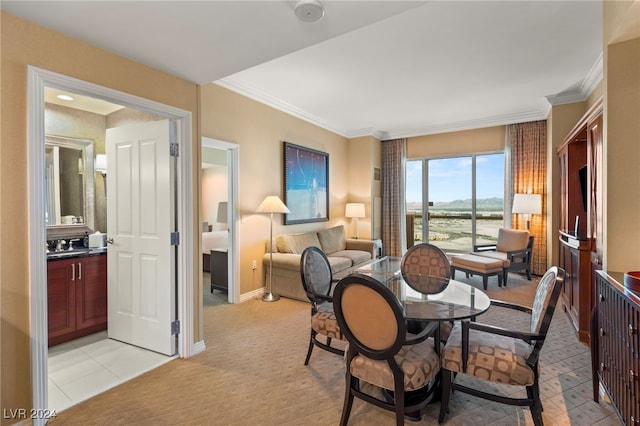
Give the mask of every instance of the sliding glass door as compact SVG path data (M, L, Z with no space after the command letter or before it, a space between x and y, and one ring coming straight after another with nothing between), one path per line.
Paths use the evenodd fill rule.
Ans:
M406 166L407 229L407 238L408 246L427 241L447 251L456 252L472 251L474 244L482 244L496 242L498 230L504 223L504 153L496 153L456 157L426 159L408 161Z

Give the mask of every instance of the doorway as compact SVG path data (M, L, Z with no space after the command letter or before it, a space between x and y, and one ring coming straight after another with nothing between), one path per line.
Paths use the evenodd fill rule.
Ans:
M227 286L227 303L239 303L240 299L239 286L237 285L239 252L237 245L238 232L237 221L237 205L239 182L239 145L228 142L205 137L202 138L203 165L224 165L223 172L207 172L203 168L202 179L203 190L201 196L201 204L203 208L203 232L202 236L203 258L203 269L207 270L210 283L203 282L203 292L209 287L214 291ZM227 273L222 276L216 272L215 267L219 267L220 260L226 263L226 269ZM221 247L220 240L220 234L224 234L226 230L226 247ZM210 264L208 268L204 264L207 260ZM211 259L211 249L215 258ZM215 266L211 271L211 264Z
M176 296L177 315L181 330L177 337L177 354L182 357L189 357L193 352L193 286L188 283L193 283L193 250L190 244L193 233L192 212L193 191L190 179L192 167L191 154L191 113L186 111L34 67L28 66L28 117L29 129L28 172L30 183L29 204L30 247L45 247L46 238L45 217L44 136L44 90L49 87L81 94L160 116L175 123L177 142L180 148L180 155L177 160L176 175L176 228L183 236L183 244L177 247L175 256L177 289ZM47 357L48 350L47 311L46 254L44 250L30 250L31 325L30 334L32 345L32 374L33 406L35 410L48 408L47 378L48 374ZM34 425L45 422L34 421Z

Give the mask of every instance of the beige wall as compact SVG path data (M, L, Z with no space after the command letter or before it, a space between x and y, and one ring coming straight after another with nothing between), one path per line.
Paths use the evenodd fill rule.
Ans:
M637 191L640 186L640 170L638 166L640 157L640 0L633 1L608 1L604 3L603 14L603 42L605 95L604 110L605 193L604 210L604 268L613 271L625 272L640 269L640 198Z
M283 226L282 217L274 217L273 236L283 233L295 233L321 229L338 224L346 224L344 217L344 208L349 196L348 179L348 139L240 95L214 84L210 84L202 87L201 100L202 118L202 135L208 137L237 144L239 148L240 167L238 213L242 216L239 225L239 245L240 251L239 268L240 294L256 290L264 285L262 260L269 235L269 216L254 213L261 201L268 195L279 195L284 202L283 187L283 141L289 142L329 153L329 188L330 192L329 209L330 222L321 222ZM258 268L254 271L251 267L251 260L257 260Z
M605 132L606 167L607 173L605 183L606 192L605 197L605 269L624 272L640 269L640 177L640 93L640 38L609 45L607 49L606 64L606 83L608 88L605 106Z
M349 160L348 171L349 193L347 198L347 202L357 202L365 204L365 213L366 217L359 219L359 237L365 239L370 239L373 234L373 228L374 218L380 215L381 211L374 209L374 198L381 196L380 180L374 180L374 168L380 168L381 142L377 139L371 136L366 136L349 140L348 149L348 156ZM355 226L348 222L347 227L347 235L355 235Z
M0 404L3 409L31 408L31 388L29 328L29 251L41 249L29 246L28 215L29 178L27 172L27 64L35 66L190 111L193 115L193 139L199 141L198 104L199 86L131 61L8 14L1 11L0 34L1 44L0 55L1 93L0 106L2 113L0 120L0 245L0 330L1 344L0 375L1 387ZM197 166L191 179L198 188L197 177L200 171ZM9 424L15 421L2 418L2 424ZM194 215L194 225L199 219ZM199 212L199 205L193 211Z

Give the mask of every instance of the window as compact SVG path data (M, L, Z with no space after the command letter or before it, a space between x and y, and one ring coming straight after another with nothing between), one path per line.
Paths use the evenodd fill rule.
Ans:
M407 239L408 246L427 241L446 251L471 251L474 244L483 244L496 242L499 228L504 227L504 153L465 156L406 161Z

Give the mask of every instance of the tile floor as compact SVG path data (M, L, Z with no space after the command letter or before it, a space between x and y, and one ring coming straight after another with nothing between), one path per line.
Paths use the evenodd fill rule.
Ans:
M59 412L94 396L161 365L171 360L172 358L117 341L108 338L106 331L84 337L49 348L48 361L48 383L49 407Z
M48 383L49 407L59 412L103 392L171 360L172 358L117 341L109 339L105 331L49 348L48 365ZM215 290L211 294L209 282L210 278L209 273L203 271L203 301L205 306L214 306L228 303L226 293Z

